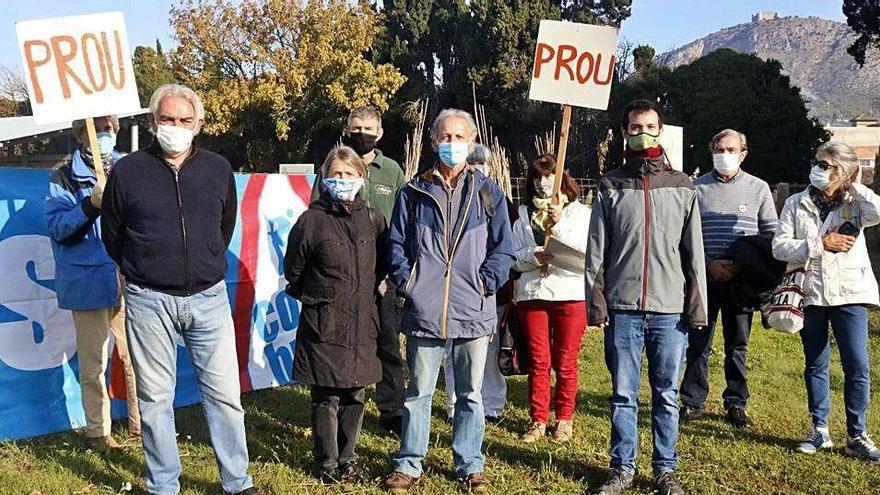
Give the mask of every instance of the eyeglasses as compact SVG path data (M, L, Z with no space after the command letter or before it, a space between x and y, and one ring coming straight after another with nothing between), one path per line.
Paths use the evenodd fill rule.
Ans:
M818 166L821 169L826 171L831 169L838 168L838 166L831 163L827 161L823 160L824 161L814 161L814 166Z

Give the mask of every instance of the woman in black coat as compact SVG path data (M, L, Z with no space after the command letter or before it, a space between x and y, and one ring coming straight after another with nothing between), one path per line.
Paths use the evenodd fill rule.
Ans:
M377 283L383 278L381 256L385 227L384 216L368 207L359 192L363 185L366 167L354 150L340 146L329 153L322 167L321 195L300 217L290 233L284 262L288 293L299 300L302 306L300 315L294 363L294 379L311 387L313 446L316 476L326 483L356 481L360 478L354 466L356 443L362 426L365 387L381 380L381 368L377 353L379 322L376 300Z

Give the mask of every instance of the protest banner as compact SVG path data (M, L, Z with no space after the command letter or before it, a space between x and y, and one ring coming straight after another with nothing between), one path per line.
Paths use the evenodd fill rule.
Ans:
M0 168L0 285L0 442L73 429L85 426L78 374L79 360L71 312L58 308L55 287L56 272L44 212L45 197L51 169ZM290 176L258 174L235 174L235 180L239 206L235 229L226 253L228 267L225 278L234 321L241 390L245 392L292 383L293 360L301 304L285 292L286 282L283 275L283 258L290 229L308 205L314 176ZM199 397L194 372L187 352L180 346L178 352L174 407L198 403ZM115 355L110 368L111 415L115 418L126 417L126 404L121 395L125 386L114 387L122 372Z
M529 95L529 99L563 104L563 116L558 148L552 204L558 204L564 168L571 117L571 106L607 110L616 59L618 29L613 27L589 25L562 21L542 20L539 27ZM552 229L547 229L545 247L549 242Z
M39 125L85 118L90 148L97 151L98 147L93 117L138 111L140 107L124 19L122 11L16 22L17 37L35 124ZM102 167L95 167L99 183L103 185L105 179Z

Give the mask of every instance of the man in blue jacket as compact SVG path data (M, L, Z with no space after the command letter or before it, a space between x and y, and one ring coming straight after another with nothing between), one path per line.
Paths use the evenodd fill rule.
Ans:
M67 161L53 171L45 204L45 213L56 266L56 288L59 307L72 311L77 343L77 359L82 401L86 419L86 438L91 447L100 451L116 450L122 448L111 435L110 400L104 378L107 370L110 334L116 339L116 349L123 362L126 381L130 434L140 435L140 419L137 406L135 378L129 358L116 265L108 255L102 243L100 225L97 220L101 212L102 189L97 180L94 166L93 153L88 144L84 119L72 122L73 133L79 144ZM98 156L102 167L108 171L121 156L114 148L119 123L115 115L94 118L100 150Z
M485 493L490 485L484 474L484 460L481 452L485 423L481 392L488 342L496 327L495 293L507 281L513 260L512 235L504 194L498 186L465 161L476 145L477 129L472 116L463 110L445 109L434 121L431 132L433 149L439 154L441 163L414 178L398 193L389 227L390 277L403 301L401 330L407 337L407 360L410 371L410 381L406 394L401 445L393 459L394 471L385 481L385 488L394 493L406 493L421 475L429 440L431 404L446 341L451 339L456 398L452 442L456 476L466 492Z

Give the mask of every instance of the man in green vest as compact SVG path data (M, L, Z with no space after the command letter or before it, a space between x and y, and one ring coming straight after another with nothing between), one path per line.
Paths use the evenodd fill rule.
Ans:
M376 146L383 135L381 115L372 107L362 107L352 111L348 117L341 144L351 147L362 157L367 166L364 188L367 204L383 215L387 222L391 215L397 191L406 182L399 163L384 155ZM399 311L396 307L395 288L387 279L380 284L380 302L381 327L378 345L378 354L382 365L383 377L381 382L376 385L376 400L380 415L380 425L390 432L399 435L402 427L403 403L405 390L403 372L404 361L401 357L399 335ZM317 199L320 191L319 185L322 178L319 173L313 186L312 200Z

